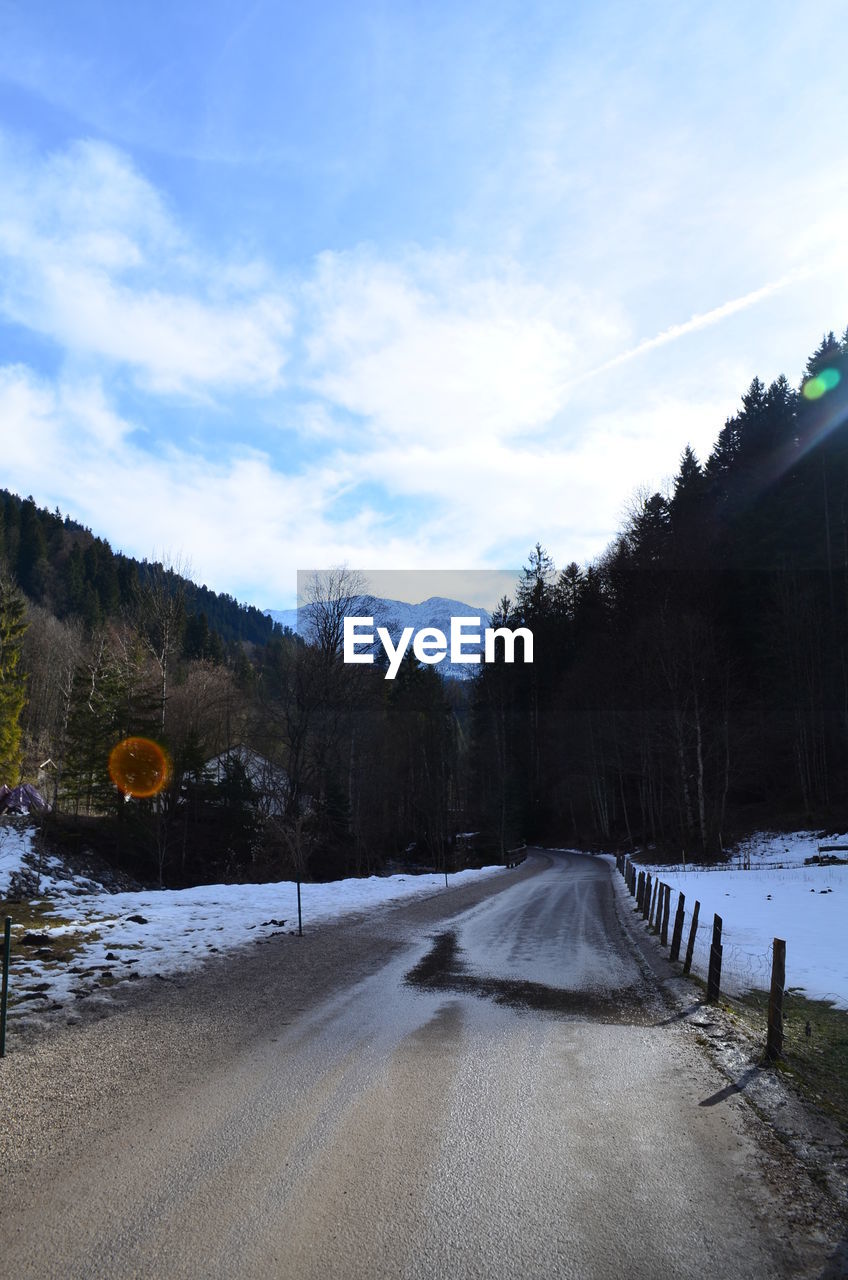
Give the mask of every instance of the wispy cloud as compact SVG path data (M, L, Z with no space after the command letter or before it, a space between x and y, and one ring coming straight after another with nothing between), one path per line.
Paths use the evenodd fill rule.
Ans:
M39 501L58 504L131 555L150 555L155 547L166 546L189 559L198 577L220 590L231 590L234 583L254 601L272 605L292 591L297 566L313 560L313 549L320 549L325 564L343 560L352 546L360 549L364 561L377 535L375 514L365 511L334 521L334 502L348 481L329 461L287 476L259 451L242 446L212 459L175 444L150 452L133 443L133 424L109 408L108 396L96 382L77 384L40 379L24 366L0 366L0 419L3 423L5 469L21 492L32 492Z
M326 400L364 419L364 429L390 437L449 443L458 435L481 442L525 434L548 424L564 406L569 382L588 348L606 340L615 327L576 290L557 290L530 278L512 262L470 264L464 256L438 251L410 250L392 262L363 249L345 254L324 254L305 289L308 365L305 378Z
M232 590L258 604L274 607L289 604L298 568L345 562L366 567L465 568L521 561L537 536L561 557L585 559L595 555L621 517L622 496L652 469L666 469L669 427L693 408L672 400L657 401L634 421L624 438L615 419L599 417L579 445L493 442L483 452L471 437L439 442L375 440L358 453L334 446L314 464L291 473L258 449L232 447L211 459L175 444L152 453L135 443L137 423L117 413L99 382L40 379L23 366L0 366L0 420L4 425L4 464L20 490L72 513L128 553L148 556L164 545L190 560L195 576L220 590ZM700 446L719 417L720 405L702 406L693 443ZM422 521L402 518L406 502L425 503Z
M595 556L619 525L624 502L636 484L660 485L688 439L703 458L744 383L757 371L756 353L777 360L766 325L761 346L733 347L732 359L703 359L711 341L720 349L721 325L767 301L793 308L808 278L800 268L760 275L771 282L663 328L662 317L689 313L720 281L653 298L645 315L627 300L628 276L618 293L609 286L621 261L611 252L602 290L576 267L466 247L362 244L305 258L284 275L257 256L210 250L127 155L100 142L79 142L44 159L0 141L0 318L56 344L50 374L24 364L0 366L0 401L6 483L69 511L130 553L146 556L163 544L183 552L209 584L271 607L288 603L297 568L317 564L463 567L519 561L538 537L562 560ZM638 358L677 342L695 356L665 361L662 378L643 378ZM629 372L613 379L595 375L627 366Z
M291 305L258 264L214 261L198 251L176 225L159 194L120 153L105 144L88 141L41 161L6 144L0 147L0 315L53 340L65 350L131 369L140 383L157 392L203 394L220 389L267 390L280 386L292 327Z

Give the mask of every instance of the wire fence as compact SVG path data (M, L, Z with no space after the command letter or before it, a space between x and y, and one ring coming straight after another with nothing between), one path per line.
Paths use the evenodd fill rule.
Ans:
M791 984L791 967L787 983L783 970L786 953L786 941L776 939L761 947L744 946L734 939L734 926L705 911L693 895L675 888L649 872L640 871L623 855L616 862L639 911L649 927L688 973L707 984L707 998L719 999L740 1019L763 1047L764 1057L780 1059L781 1066L818 1105L835 1115L843 1125L848 1121L848 1015L840 994L810 996ZM780 966L774 964L779 950Z
M749 936L753 931L732 916L722 921L722 995L729 997L740 997L757 990L769 990L773 949L771 936L753 944ZM708 973L713 927L713 914L701 903L692 949L692 973L705 979ZM679 901L683 899L683 938L681 956L686 952L697 898L697 885L684 889L669 883L670 899L669 921L674 922ZM662 877L683 871L682 867L664 867L656 872L641 873L624 855L617 857L617 865L627 881L630 867L633 871L633 895L636 896L639 875L644 874L645 883L650 880L650 892L655 901L657 885L668 883ZM827 991L817 988L816 1000L829 1002L844 1009L848 1006L844 994L839 990ZM805 875L814 874L811 869L793 864L769 864L769 870L784 869ZM699 878L705 873L739 868L722 865L716 867L697 864L696 870ZM654 904L644 917L660 932L659 923L654 920Z

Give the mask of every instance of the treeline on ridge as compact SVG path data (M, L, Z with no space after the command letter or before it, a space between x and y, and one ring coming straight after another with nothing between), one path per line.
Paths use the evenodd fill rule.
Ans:
M489 822L537 838L656 847L695 860L718 855L737 835L758 825L846 823L848 812L848 332L840 342L830 332L808 361L798 392L782 376L767 387L755 377L703 466L687 446L670 492L640 496L623 529L602 557L586 569L573 563L558 574L544 550L537 545L514 603L504 602L504 617L533 627L537 657L533 667L483 671L477 697L479 779L476 788Z
M7 490L0 490L0 555L28 598L61 619L78 617L88 630L117 617L132 605L140 585L164 567L114 552L110 544L67 516L39 508L31 497L24 499ZM274 632L275 623L256 607L241 604L232 597L192 582L188 575L167 567L163 569L183 598L187 632L186 643L190 651L204 647L222 656L226 646L244 643L265 644Z

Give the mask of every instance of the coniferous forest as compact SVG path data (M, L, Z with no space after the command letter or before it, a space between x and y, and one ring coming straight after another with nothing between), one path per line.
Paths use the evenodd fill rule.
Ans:
M500 857L523 840L609 848L655 846L659 856L711 859L752 827L831 823L848 819L848 339L827 335L810 358L797 389L783 376L767 387L755 377L705 460L686 447L669 492L638 495L618 536L595 563L581 566L536 544L512 598L502 600L494 621L533 629L534 664L481 665L472 681L447 680L408 656L393 682L377 667L344 666L336 626L349 587L343 570L334 579L334 598L319 601L315 641L307 644L256 610L194 584L178 567L131 560L70 519L7 492L0 494L0 782L35 781L53 805L54 834L70 844L90 845L152 882L170 884L229 878L370 874L394 860L449 869L466 859ZM167 787L155 800L125 800L106 772L110 748L130 734L160 741L171 761Z

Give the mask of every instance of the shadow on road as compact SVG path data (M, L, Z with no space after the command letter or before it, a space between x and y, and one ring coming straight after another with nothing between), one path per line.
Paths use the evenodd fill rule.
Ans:
M587 990L573 990L520 979L500 978L469 973L461 957L455 933L447 931L434 936L432 949L404 976L407 983L427 990L450 991L491 999L500 1004L617 1025L655 1025L655 1020L645 1007L644 994L635 987L618 988L609 991Z

